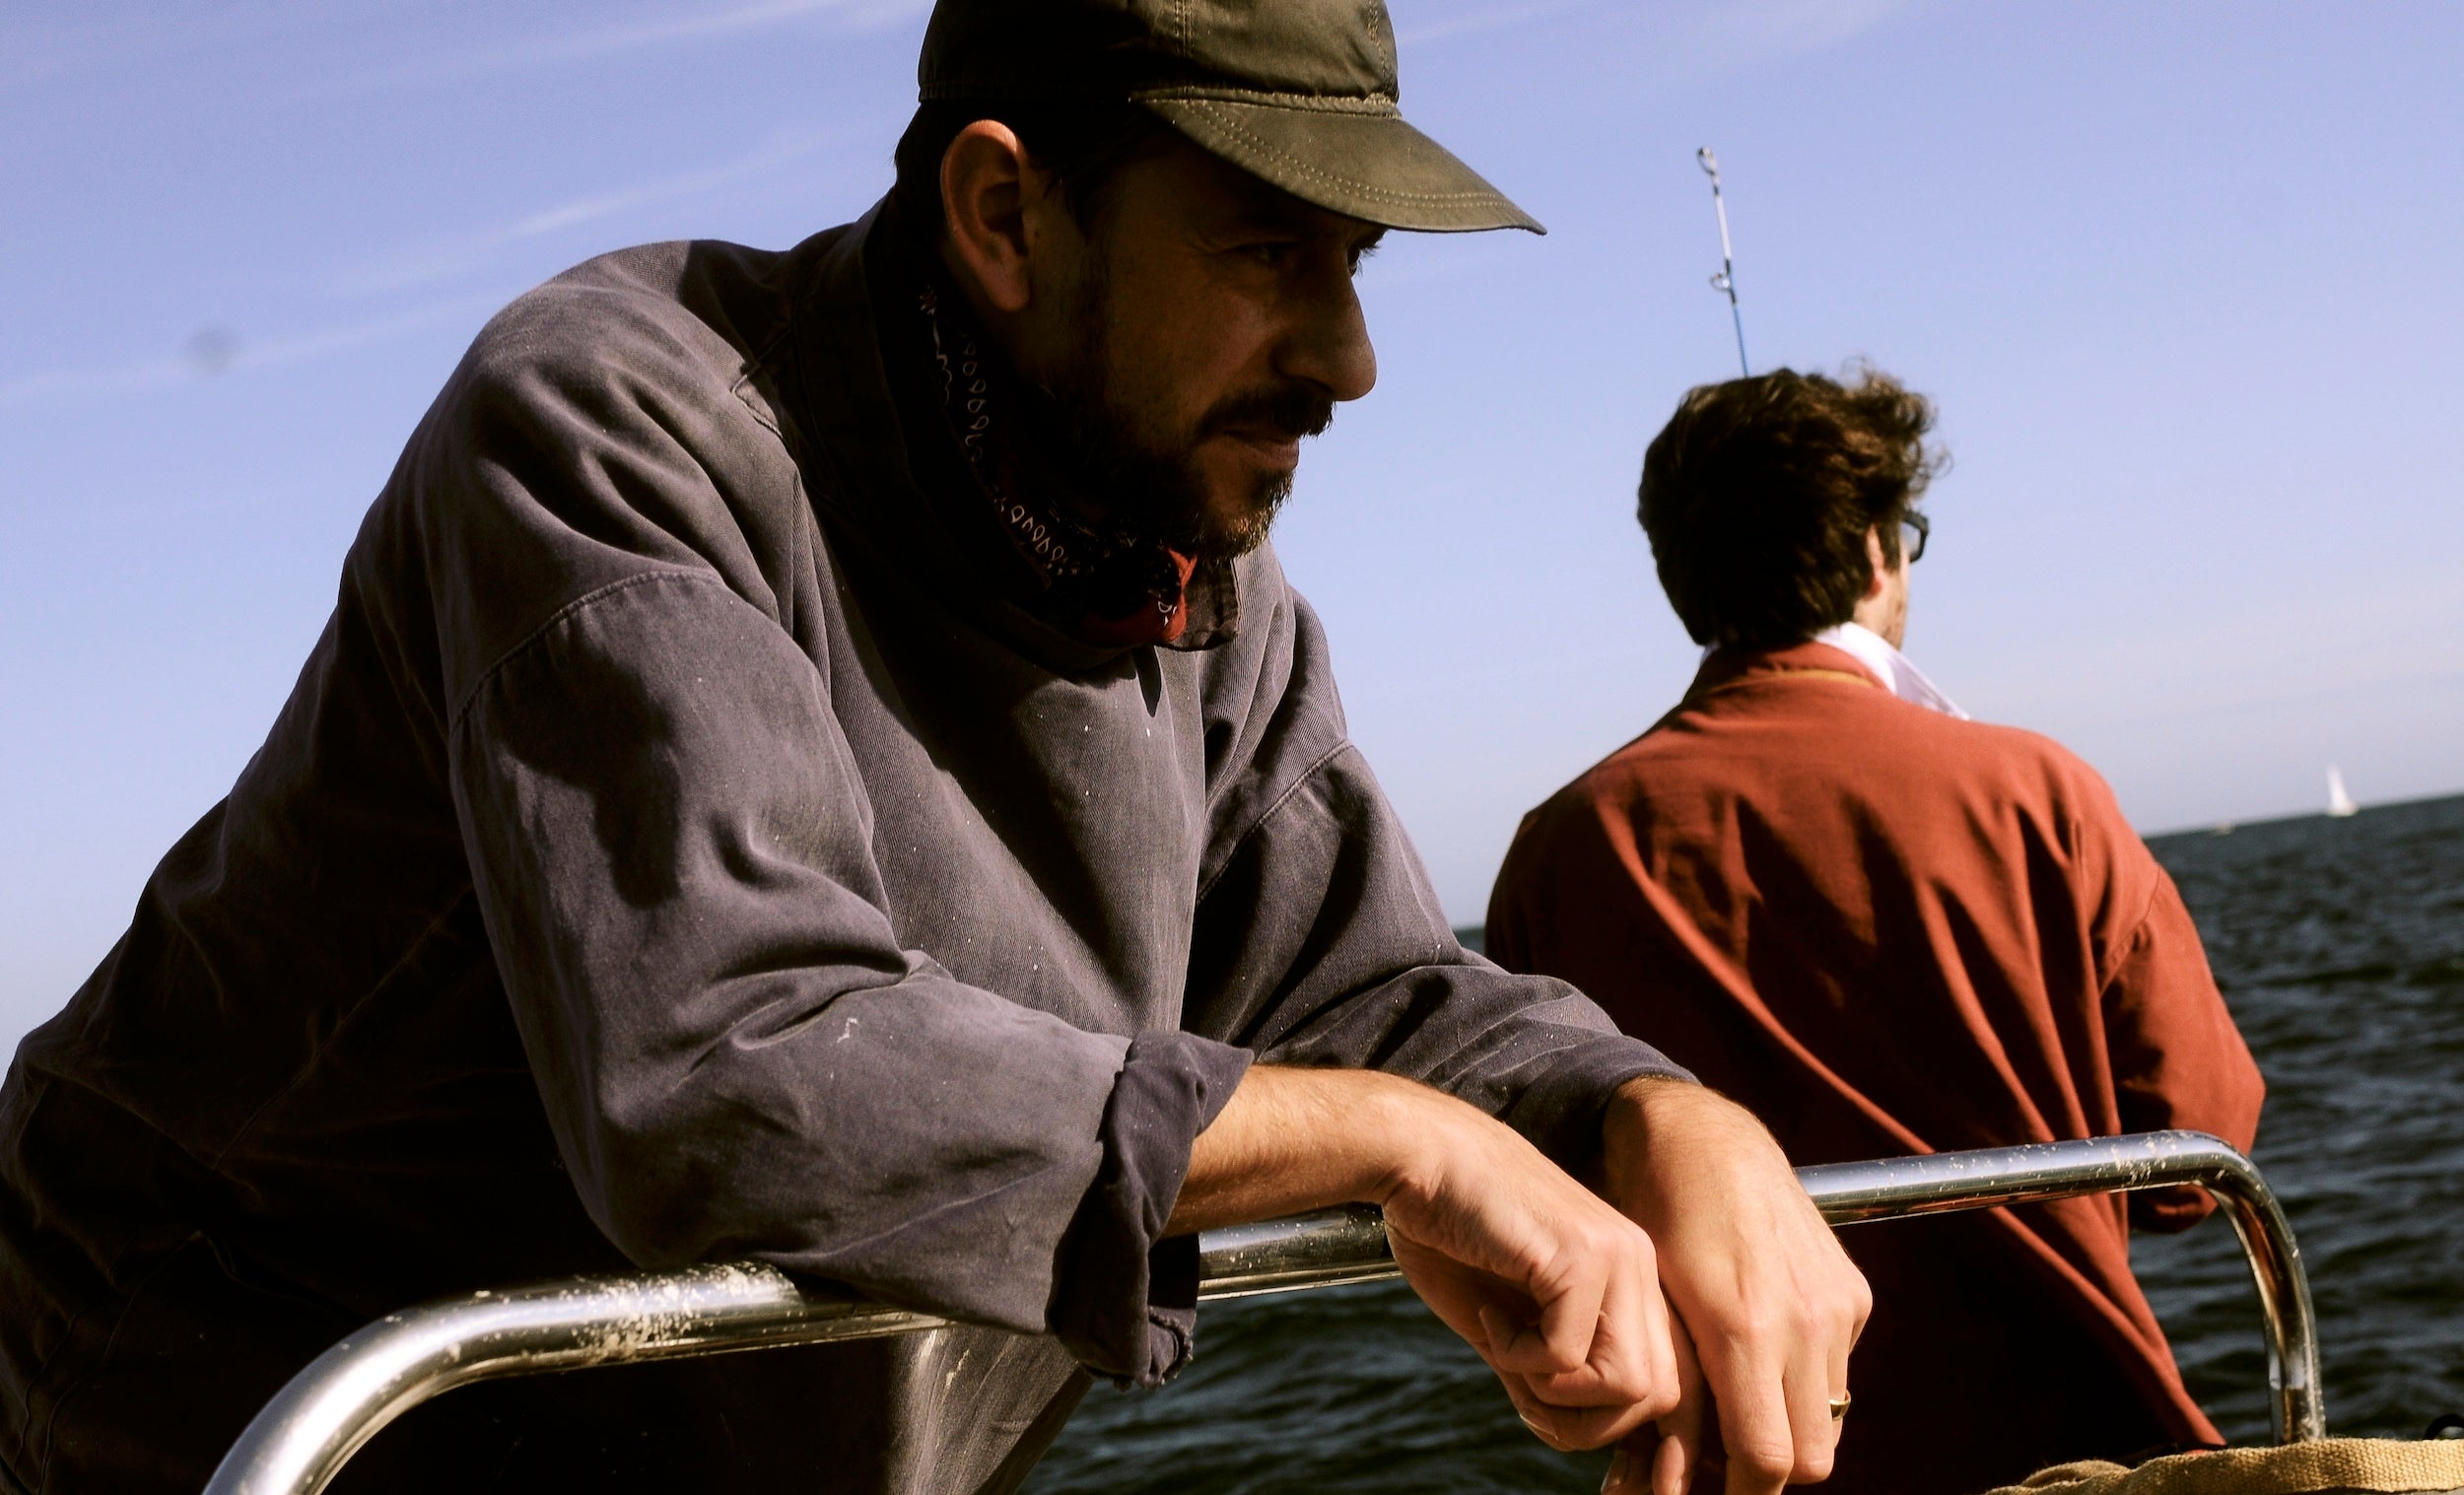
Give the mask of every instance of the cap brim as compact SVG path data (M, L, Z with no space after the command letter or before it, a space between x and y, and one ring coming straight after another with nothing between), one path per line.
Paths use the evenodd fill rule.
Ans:
M1205 98L1139 96L1136 100L1201 148L1306 202L1345 216L1394 229L1426 232L1472 232L1513 228L1544 235L1544 228L1450 153L1394 113L1341 111Z

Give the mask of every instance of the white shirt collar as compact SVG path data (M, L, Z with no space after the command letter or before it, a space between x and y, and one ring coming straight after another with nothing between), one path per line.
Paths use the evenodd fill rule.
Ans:
M1971 717L1927 678L1910 659L1882 637L1852 621L1820 632L1809 641L1836 647L1852 655L1898 699L1964 720Z

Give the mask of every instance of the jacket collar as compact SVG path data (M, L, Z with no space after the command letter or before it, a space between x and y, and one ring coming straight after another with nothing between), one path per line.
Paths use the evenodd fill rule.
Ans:
M1879 690L1885 688L1859 659L1834 646L1808 641L1776 648L1716 647L1703 660L1685 699L1689 703L1736 686L1791 678L1860 685Z

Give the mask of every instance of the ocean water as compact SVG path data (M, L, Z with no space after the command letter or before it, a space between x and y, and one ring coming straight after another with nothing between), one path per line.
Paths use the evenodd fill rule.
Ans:
M2367 809L2344 821L2311 817L2158 838L2151 844L2184 890L2227 998L2271 1085L2255 1157L2289 1209L2320 1315L2329 1428L2340 1434L2419 1437L2436 1414L2464 1410L2464 796ZM1538 1444L1518 1422L1483 1366L1396 1283L1215 1304L1202 1315L1198 1360L1176 1385L1148 1393L1096 1389L1028 1486L1037 1495L1102 1491L1193 1495L1317 1490L1421 1492L1596 1491L1606 1456L1560 1457ZM2134 1259L2194 1392L2235 1442L2269 1438L2264 1355L2247 1272L2227 1225L2214 1218L2179 1238L2138 1237Z
M2301 1248L2320 1323L2327 1418L2336 1433L2419 1437L2433 1415L2464 1411L2464 796L2368 809L2344 821L2315 817L2158 839L2152 844L2182 890L2207 942L2212 964L2270 1086L2254 1157L2286 1205ZM2189 1385L2230 1438L2257 1440L2267 1436L2265 1373L2245 1271L2228 1229L2214 1221L2181 1238L2139 1238L2133 1262L2171 1338Z

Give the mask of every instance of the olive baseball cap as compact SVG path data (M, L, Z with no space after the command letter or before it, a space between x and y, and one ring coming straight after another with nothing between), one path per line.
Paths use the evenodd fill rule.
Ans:
M1541 226L1467 166L1402 118L1394 30L1384 0L937 0L924 42L918 74L923 101L1131 102L1150 110L1203 150L1317 207L1394 229L1444 232L1520 228L1542 234Z

